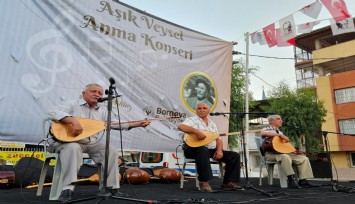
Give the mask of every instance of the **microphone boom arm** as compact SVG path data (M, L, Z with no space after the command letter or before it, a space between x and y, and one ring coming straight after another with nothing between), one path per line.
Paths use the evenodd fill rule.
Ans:
M109 100L109 98L107 97L102 97L104 98L99 98L97 99L98 103L99 103ZM112 96L112 98L117 98L123 96L121 95L114 95L116 96Z

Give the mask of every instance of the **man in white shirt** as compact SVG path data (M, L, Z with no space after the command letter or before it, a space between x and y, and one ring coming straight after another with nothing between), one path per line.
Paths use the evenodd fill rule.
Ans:
M240 179L240 156L237 152L227 151L223 150L223 141L218 137L217 139L211 142L204 146L196 147L190 147L186 144L184 144L184 154L186 158L191 158L195 159L197 170L200 190L206 192L211 192L212 189L208 181L213 178L212 171L210 163L210 157L220 162L225 162L225 172L222 187L224 189L243 189L236 184ZM177 128L184 133L193 134L199 139L202 140L206 139L206 135L200 130L208 131L218 133L218 130L216 125L213 121L208 118L210 111L209 106L205 103L199 103L196 108L196 116L188 118L181 124Z
M49 148L48 146L49 151L59 153L62 168L61 173L62 184L61 188L63 189L58 200L62 202L68 202L72 197L74 190L74 186L77 180L77 175L83 161L83 153L87 153L95 162L104 165L105 157L105 151L106 145L98 140L99 136L102 135L102 132L87 138L74 142L65 142L55 141ZM106 121L108 112L106 106L98 103L98 99L103 97L103 89L101 85L97 84L88 84L82 94L82 99L65 102L48 112L48 118L52 120L72 125L73 133L74 137L79 135L83 132L83 128L76 118L86 118L95 120ZM110 147L108 158L107 183L107 187L112 187L111 192L112 196L129 196L126 194L118 191L119 186L118 175L119 169L117 164L118 158L118 152ZM128 130L137 127L145 127L149 125L151 121L145 120L146 121L127 124L123 124L120 126L112 127L112 129L117 129Z

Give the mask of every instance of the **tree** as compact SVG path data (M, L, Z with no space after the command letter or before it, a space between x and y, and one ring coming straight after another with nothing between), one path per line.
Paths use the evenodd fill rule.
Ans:
M240 57L239 62L239 63L233 66L232 69L231 91L231 95L230 112L244 112L245 108L245 90L246 86L245 69L245 64L244 60ZM230 115L229 126L229 132L231 132L240 131L241 127L236 115ZM229 136L228 141L229 148L234 148L238 147L237 135L233 135ZM252 73L258 69L259 68L254 66L250 68L249 69L249 73ZM249 106L253 105L252 101L253 101L252 95L253 94L249 93L249 102L250 100Z
M285 82L280 82L280 84L269 93L271 106L262 108L267 112L272 112L281 115L285 124L289 125L288 129L284 126L282 129L285 134L302 150L303 148L302 144L305 143L308 153L317 153L320 149L320 141L319 141L321 125L326 115L326 110L322 102L317 99L314 89L298 89L293 91ZM294 127L295 124L299 127Z

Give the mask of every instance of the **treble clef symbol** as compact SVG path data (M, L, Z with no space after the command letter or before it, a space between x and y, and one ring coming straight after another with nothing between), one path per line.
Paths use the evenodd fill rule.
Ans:
M44 89L40 89L39 86L41 82L40 73L32 74L34 73L29 73L22 76L21 81L25 88L33 93L42 94L50 91L54 86L56 79L57 73L67 71L73 64L73 58L70 52L67 47L63 46L64 42L59 43L60 35L53 30L46 30L48 31L43 31L31 37L28 41L26 45L26 51L31 61L37 68L42 70L50 74L50 77L41 77L44 78L48 78L51 80L44 83L49 84L49 86ZM47 43L43 45L44 44L40 43L49 38L54 38L55 42L48 44ZM44 45L41 47L39 46Z
M66 40L63 35L67 35L70 30L71 24L64 24L62 20L65 20L66 13L62 11L62 14L57 16L53 22L62 28L58 30L52 29L44 30L34 35L29 38L26 44L26 52L29 59L34 64L36 69L42 70L42 72L29 73L25 74L21 77L21 82L23 86L33 94L33 96L39 96L52 90L55 84L58 73L63 72L71 68L74 63L73 54L69 47ZM45 79L50 79L46 82Z

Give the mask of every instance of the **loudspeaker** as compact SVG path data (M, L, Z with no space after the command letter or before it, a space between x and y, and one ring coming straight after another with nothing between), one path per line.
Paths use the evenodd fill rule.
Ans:
M38 183L40 176L42 168L44 162L36 158L24 157L19 160L14 167L13 170L15 173L15 185L21 186L22 182L22 186L26 186L31 185ZM45 182L50 182L52 179L53 171L53 167L50 166L47 170L47 174L46 177Z
M315 178L331 178L332 176L332 171L328 162L322 161L318 161L320 160L315 161L311 160L310 162L313 172ZM321 158L325 158L324 154Z

